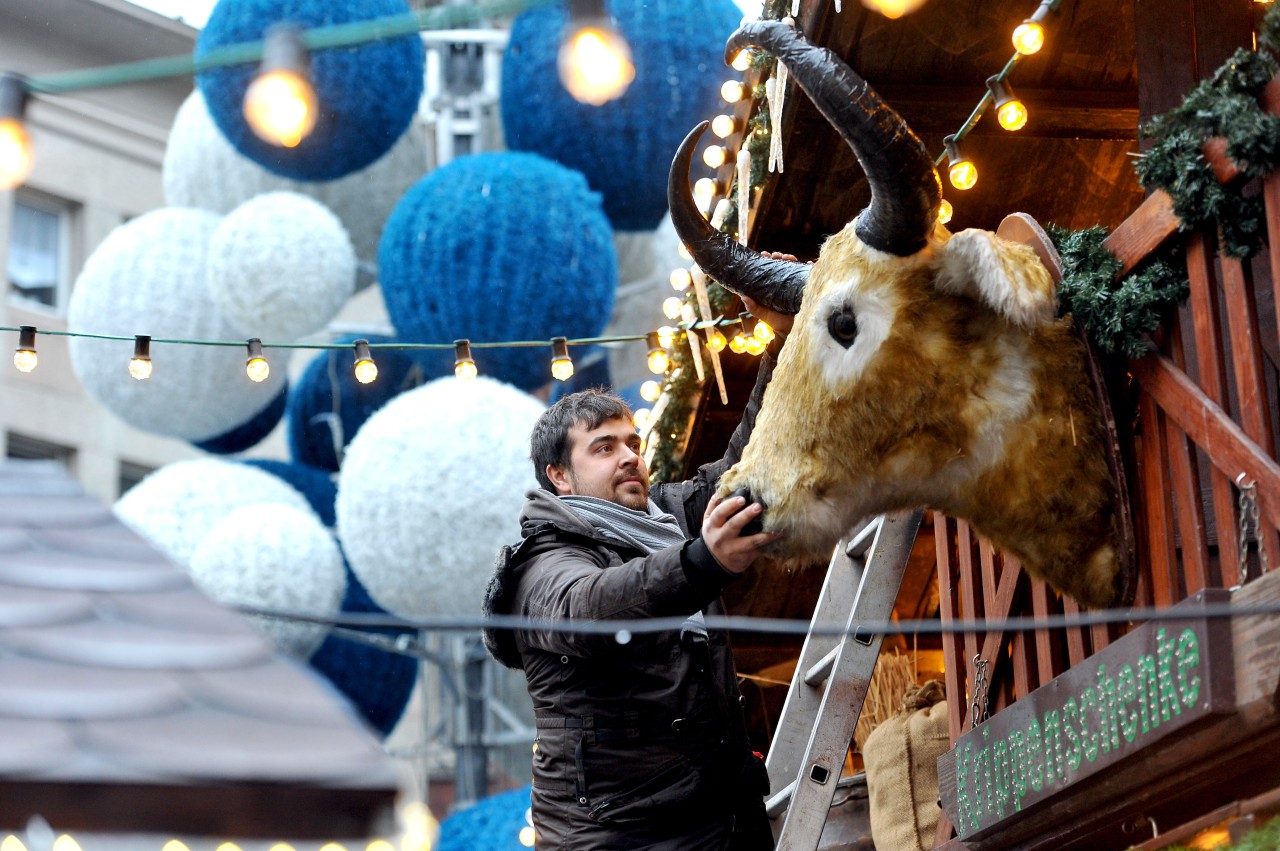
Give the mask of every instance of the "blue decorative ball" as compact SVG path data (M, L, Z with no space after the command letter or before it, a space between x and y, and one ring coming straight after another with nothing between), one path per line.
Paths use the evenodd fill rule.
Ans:
M198 448L213 454L232 454L244 451L254 446L267 437L283 417L286 406L288 388L286 384L266 407L246 422L224 433L192 444Z
M404 390L419 386L424 380L445 374L443 366L434 375L421 368L420 360L403 351L391 349L374 349L371 353L378 368L378 378L370 384L361 384L354 378L352 350L330 349L320 353L310 362L294 384L288 398L287 411L287 436L292 458L298 464L333 472L340 469L340 453L372 413ZM368 338L371 343L392 342L389 337ZM338 342L354 342L354 338L343 338Z
M567 11L563 4L526 11L515 19L503 60L501 109L506 142L510 149L535 152L584 173L592 187L604 195L604 208L615 228L624 231L653 230L666 212L666 183L673 155L687 132L700 121L727 110L718 93L722 82L741 75L724 64L724 44L741 20L743 12L730 0L647 0L643 3L614 1L606 5L632 52L636 76L623 96L597 107L575 101L561 84L557 70L557 56L567 23Z
M423 90L424 52L420 37L412 33L361 45L319 50L311 54L310 77L320 105L315 127L295 148L277 147L258 138L247 124L242 111L245 92L258 71L254 63L212 68L197 75L198 84L219 129L241 154L280 176L305 181L333 180L368 166L387 152L408 128ZM195 53L197 61L221 46L258 41L272 24L286 22L306 29L410 13L404 0L219 0L198 38Z
M439 851L523 851L524 847L519 840L519 831L527 825L525 814L531 804L531 786L524 787L490 796L452 814L441 823L438 841L434 847Z
M336 484L327 471L305 465L269 459L251 459L243 462L247 465L253 467L275 476L291 486L303 496L324 525L331 528L336 525L335 506L337 491Z
M472 348L479 373L529 391L550 382L551 337L583 338L600 335L609 321L617 283L617 259L609 223L583 175L534 154L505 152L474 155L457 159L428 175L408 191L385 224L379 252L380 281L388 313L402 340L446 344L463 337L478 342L548 341L546 348Z
M377 648L330 633L319 648L308 660L309 664L323 675L348 698L366 721L384 737L394 728L410 698L418 669L417 660L402 654ZM388 614L375 604L348 565L347 571L347 591L341 605L341 614L361 613ZM400 631L389 629L364 631L393 637Z

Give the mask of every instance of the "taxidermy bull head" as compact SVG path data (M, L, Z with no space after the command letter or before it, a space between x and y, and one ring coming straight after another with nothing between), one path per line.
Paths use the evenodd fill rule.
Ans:
M951 234L936 221L941 197L939 179L921 142L871 88L830 51L808 44L793 28L775 21L746 24L728 40L727 56L747 47L767 50L777 57L855 152L871 189L871 202L853 221L827 240L813 265L764 258L710 227L694 205L689 188L689 162L705 123L687 136L673 163L668 195L676 229L700 267L728 288L779 311L797 314L743 458L721 480L722 493L745 487L764 507L764 529L785 532L771 553L779 559L826 557L840 536L862 517L924 505L968 521L978 532L1021 561L1028 571L1089 607L1116 602L1120 570L1113 538L1113 485L1103 448L1101 419L1086 370L1084 348L1068 318L1057 319L1052 278L1031 249L977 229Z

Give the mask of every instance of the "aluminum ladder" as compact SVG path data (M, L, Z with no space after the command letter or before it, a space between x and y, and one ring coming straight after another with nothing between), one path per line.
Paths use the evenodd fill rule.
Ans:
M772 790L779 790L766 801L766 810L773 822L777 851L814 851L818 846L884 637L860 628L859 623L888 623L923 514L920 510L874 518L850 538L840 541L832 558L766 760Z

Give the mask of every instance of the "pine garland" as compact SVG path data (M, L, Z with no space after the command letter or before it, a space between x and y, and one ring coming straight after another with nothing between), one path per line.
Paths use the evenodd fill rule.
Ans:
M1274 7L1267 12L1259 36L1259 52L1240 49L1211 78L1198 85L1177 108L1152 120L1142 128L1142 134L1156 142L1137 164L1138 177L1143 188L1160 188L1172 195L1174 212L1180 217L1182 230L1195 230L1214 223L1220 228L1223 253L1242 260L1259 250L1265 228L1265 215L1261 198L1241 194L1247 179L1221 185L1201 152L1204 141L1219 135L1227 140L1227 153L1248 180L1266 175L1280 164L1280 118L1265 111L1257 101L1262 90L1279 70L1272 52L1280 45L1280 12Z
M1047 230L1062 259L1063 279L1058 291L1059 315L1072 314L1098 348L1105 353L1139 357L1151 350L1147 335L1158 328L1166 314L1189 295L1189 282L1183 265L1172 249L1168 256L1154 259L1141 269L1120 278L1121 262L1102 245L1107 233L1101 226L1073 232L1051 224Z

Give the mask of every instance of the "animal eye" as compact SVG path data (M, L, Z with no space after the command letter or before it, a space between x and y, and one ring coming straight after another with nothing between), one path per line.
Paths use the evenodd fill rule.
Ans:
M852 311L846 306L831 314L828 320L828 328L833 339L845 348L849 348L857 336L857 320Z

